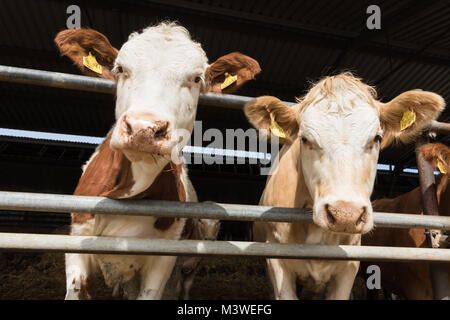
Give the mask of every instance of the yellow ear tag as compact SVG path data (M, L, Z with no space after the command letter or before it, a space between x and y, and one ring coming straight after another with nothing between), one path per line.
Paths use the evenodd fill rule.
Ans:
M445 175L446 173L447 175L447 171L444 165L440 159L437 159L437 166L440 172Z
M225 73L225 79L223 83L221 85L221 90L225 89L226 88L232 84L237 81L237 75L233 76L228 73Z
M273 121L270 127L269 127L271 131L274 135L279 137L282 138L286 138L284 131L274 119Z
M92 55L92 52L89 52L89 55L84 57L83 58L83 64L89 69L99 74L102 74L102 67L97 61L94 55Z
M400 122L400 127L401 131L405 130L406 129L412 125L416 120L416 114L414 111L410 110L406 110L403 114L403 116Z

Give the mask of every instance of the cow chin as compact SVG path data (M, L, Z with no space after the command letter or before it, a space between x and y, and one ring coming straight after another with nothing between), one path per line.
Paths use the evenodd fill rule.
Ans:
M126 156L129 161L134 162L139 162L154 163L158 162L159 159L164 157L169 158L169 156L158 153L153 153L143 152L127 149L129 150L122 150L123 154Z
M111 149L115 151L121 152L132 162L142 162L153 163L162 158L170 159L173 148L173 143L170 141L161 141L154 144L144 144L140 145L128 144L119 144L119 145L111 143Z

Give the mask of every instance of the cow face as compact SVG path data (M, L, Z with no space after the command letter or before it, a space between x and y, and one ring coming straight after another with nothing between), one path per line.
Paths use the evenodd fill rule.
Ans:
M376 105L368 87L356 82L347 84L345 78L327 78L324 83L312 89L306 97L302 108L298 115L299 130L298 134L301 144L300 161L308 190L313 197L314 203L314 220L316 224L332 231L353 233L358 232L366 232L372 228L373 224L371 216L372 210L370 202L370 195L372 191L376 173L377 161L383 134Z
M106 37L91 29L66 30L57 35L55 40L62 53L72 58L80 69L88 74L112 79L117 81L116 124L113 130L110 146L114 150L123 152L129 160L150 162L167 157L175 151L177 156L186 143L193 129L198 99L201 92L213 91L217 93L230 92L254 77L260 71L259 64L251 58L239 53L232 53L222 57L209 66L206 55L200 45L192 40L186 29L173 23L163 23L145 29L140 33L132 33L118 52L111 45ZM94 73L86 68L79 60L91 53L105 70L102 74ZM220 84L224 82L226 73L237 77L236 81L222 91ZM102 66L103 60L109 63Z
M206 56L200 45L191 40L187 30L178 26L162 24L156 27L151 27L140 33L133 33L120 50L116 59L113 72L117 80L117 89L116 114L117 123L112 134L111 145L112 149L121 150L132 160L138 161L149 155L168 155L175 146L182 140L186 143L194 124L198 99L201 90L205 83L205 73L208 66ZM187 133L187 138L182 134Z
M263 97L256 99L248 104L245 111L250 121L255 127L267 129L274 120L282 127L287 134L288 142L300 143L299 168L304 178L304 185L314 201L313 208L313 220L319 226L330 231L342 233L366 233L373 227L372 210L370 199L376 173L377 160L380 149L396 140L407 142L417 135L421 130L443 110L445 104L442 98L434 93L418 91L410 91L402 94L385 105L375 99L375 90L347 73L332 77L328 77L316 84L296 106L288 107L274 97ZM415 111L416 121L409 127L401 131L400 124L404 111Z
M204 240L216 240L220 229L220 220L212 219L198 219L198 226L199 230L200 238Z

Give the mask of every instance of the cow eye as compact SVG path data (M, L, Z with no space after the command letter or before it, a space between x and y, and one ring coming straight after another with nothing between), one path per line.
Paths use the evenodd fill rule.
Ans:
M307 143L309 141L304 137L301 138L301 139L303 143Z
M123 73L123 67L119 65L120 66L116 66L115 71L116 74Z
M201 81L201 77L197 76L194 80L195 83L199 83Z
M376 135L374 139L375 142L377 143L381 143L383 137L380 135Z

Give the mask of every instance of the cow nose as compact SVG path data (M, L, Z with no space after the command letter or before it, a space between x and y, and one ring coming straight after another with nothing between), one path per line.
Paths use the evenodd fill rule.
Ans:
M345 201L337 201L332 204L325 204L325 219L327 226L331 231L349 233L361 233L362 230L367 222L367 215L368 215L366 206L359 206L353 203Z
M168 121L159 120L152 115L145 113L138 113L134 114L125 114L120 121L120 122L116 138L113 137L112 144L112 148L127 150L127 152L133 151L143 153L162 154L168 152L167 147L168 149L170 138L170 125Z
M133 138L142 138L150 140L157 139L163 139L167 138L169 123L166 121L148 119L148 117L130 116L124 116L122 122L123 120L123 126L127 135Z

